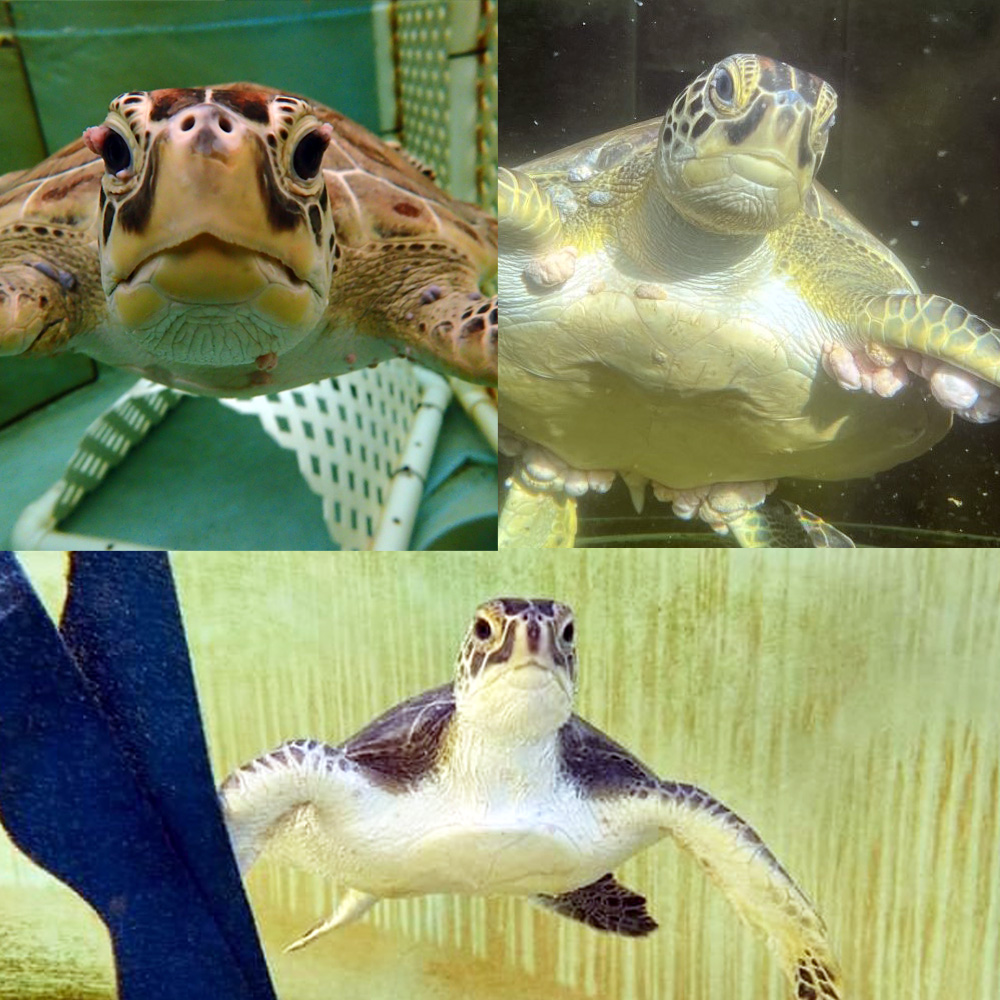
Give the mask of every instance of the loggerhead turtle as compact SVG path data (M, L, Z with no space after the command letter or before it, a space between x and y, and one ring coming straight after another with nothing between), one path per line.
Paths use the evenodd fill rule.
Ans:
M640 506L647 484L682 517L697 516L746 544L760 543L765 498L782 476L834 480L871 475L925 452L948 431L953 414L980 423L1000 416L1000 330L940 295L922 294L904 265L814 181L834 120L836 93L820 78L769 58L738 53L704 71L677 97L663 119L641 122L500 173L502 425L509 431L505 450L519 454L514 501L502 527L509 542L529 532L531 506L544 506L543 490L561 490L573 497L606 489L621 474ZM802 513L806 533L828 545L850 542Z
M820 916L749 825L708 793L691 785L662 779L622 747L572 712L577 672L572 609L555 601L502 598L483 603L475 613L458 656L454 681L401 702L336 748L315 740L293 740L235 770L223 783L219 795L239 868L245 873L264 851L348 888L337 910L289 947L298 948L336 927L356 920L382 898L441 893L524 895L562 915L603 931L644 937L657 928L640 895L618 883L610 872L638 851L669 835L695 856L744 920L765 934L798 998L839 999L839 977Z
M106 120L34 168L0 177L0 355L37 355L76 350L159 382L204 395L245 397L292 387L401 355L472 381L496 383L496 303L478 289L496 269L496 222L475 206L448 197L417 164L335 110L279 90L242 83L215 87L126 93L113 100Z

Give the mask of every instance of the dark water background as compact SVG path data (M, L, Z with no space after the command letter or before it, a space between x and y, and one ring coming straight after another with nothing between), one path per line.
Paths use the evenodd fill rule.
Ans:
M661 115L677 93L706 66L735 51L770 55L822 76L838 91L837 120L819 178L877 237L890 244L924 290L946 295L1000 327L1000 3L930 2L926 0L739 0L708 4L652 0L504 0L500 5L500 162L508 166L628 123ZM957 419L950 434L925 456L870 479L824 484L786 479L777 493L847 527L856 541L878 544L1000 544L1000 423L976 426ZM605 497L589 496L582 504L586 534L639 529L622 483ZM651 498L646 507L663 531L684 527Z

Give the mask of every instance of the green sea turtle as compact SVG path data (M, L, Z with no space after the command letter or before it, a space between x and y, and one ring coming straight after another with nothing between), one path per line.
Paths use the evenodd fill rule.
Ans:
M401 355L473 381L496 383L496 304L478 288L496 269L496 223L484 211L445 195L419 166L357 124L329 108L277 90L248 83L216 87L127 93L113 100L106 121L36 167L0 177L0 355L38 355L74 350L180 389L216 396L248 396L288 388Z
M401 702L338 747L310 739L291 741L235 770L221 785L221 801L235 855L244 873L264 852L339 883L348 890L335 912L291 945L293 949L361 916L381 898L443 893L524 895L562 915L604 931L644 937L658 927L640 895L618 883L611 872L631 856L668 835L693 854L745 921L765 934L798 998L839 999L839 977L819 914L749 825L708 793L692 785L661 779L628 751L572 712L577 677L574 621L570 607L553 601L505 598L482 603L472 619L458 657L454 681Z
M704 71L677 97L663 119L637 123L500 173L501 414L507 452L519 456L514 488L528 498L549 488L575 496L608 489L616 475L624 477L640 507L647 484L682 517L700 517L721 533L731 529L744 544L758 543L770 533L754 514L782 476L834 480L871 475L925 452L947 432L954 414L980 423L1000 416L1000 330L945 298L921 292L903 264L814 181L834 120L836 93L817 76L757 55L733 55ZM508 543L529 535L526 497L502 526ZM802 527L815 543L850 544L803 511ZM540 519L553 514L542 498Z

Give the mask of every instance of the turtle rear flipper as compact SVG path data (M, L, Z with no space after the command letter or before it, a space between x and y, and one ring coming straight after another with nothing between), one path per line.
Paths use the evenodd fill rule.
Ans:
M789 547L804 548L817 547L848 548L855 547L853 541L846 535L816 515L790 502L769 497L765 502L758 507L744 511L728 522L729 531L740 546L746 548Z
M632 937L645 936L657 929L658 924L647 912L645 898L622 885L609 873L592 883L574 890L556 895L537 895L533 898L536 903L571 919L577 920L599 930L606 931Z

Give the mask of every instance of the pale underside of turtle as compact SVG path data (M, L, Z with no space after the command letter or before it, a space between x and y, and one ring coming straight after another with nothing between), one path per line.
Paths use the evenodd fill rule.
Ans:
M293 740L235 770L219 791L233 848L243 873L263 854L334 880L347 890L335 912L293 943L293 949L358 918L382 898L438 893L520 895L589 926L627 936L646 936L657 928L640 895L618 883L611 872L632 855L668 835L691 852L746 922L765 935L798 997L838 1000L839 976L821 917L750 826L708 793L692 785L663 780L620 745L571 712L576 673L572 612L558 602L507 598L487 602L478 609L464 641L453 682L403 701L337 747L314 740Z
M697 514L724 533L728 520L758 506L783 476L835 480L872 475L923 453L946 434L954 413L980 423L1000 415L1000 331L942 296L922 294L904 265L813 179L832 120L835 95L821 80L762 57L736 55L694 81L664 118L641 122L501 173L501 422L510 434L505 450L520 455L519 489L561 488L572 496L608 489L616 473L624 478L640 503L647 483L683 517ZM728 231L730 216L711 229L704 220L710 208L743 203L719 179L728 169L749 179L775 167L782 140L791 145L789 177L802 176L779 210L783 220L752 231ZM672 156L685 167L699 158L698 143L715 143L700 166L718 187L690 212L663 194L677 178L662 182L658 166ZM744 104L720 115L708 92L723 71L748 91ZM803 123L788 127L793 105Z
M496 383L497 303L480 290L496 273L496 221L477 207L447 196L418 164L338 112L290 94L250 83L215 87L128 93L113 101L107 120L36 167L0 177L0 354L31 356L76 351L187 391L216 396L248 396L287 388L402 356L473 381Z

